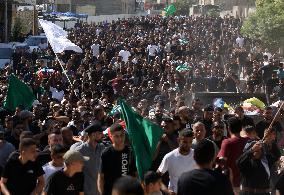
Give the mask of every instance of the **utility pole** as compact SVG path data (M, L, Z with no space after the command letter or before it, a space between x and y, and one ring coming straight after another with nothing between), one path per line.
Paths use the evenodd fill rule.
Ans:
M36 4L36 0L34 0L33 3L33 27L32 32L33 30L33 35L37 35L38 28L37 21L38 23L37 19L37 15Z
M5 43L8 43L8 0L4 0L5 2L4 1L5 5L5 12L4 16L5 28Z

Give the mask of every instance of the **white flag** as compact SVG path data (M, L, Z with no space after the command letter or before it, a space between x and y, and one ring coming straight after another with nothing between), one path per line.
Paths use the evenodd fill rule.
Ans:
M76 52L81 53L83 52L81 48L72 42L68 39L67 40L68 33L61 27L49 21L39 19L39 23L40 23L52 48L55 54L56 53L61 53L65 50L72 50Z

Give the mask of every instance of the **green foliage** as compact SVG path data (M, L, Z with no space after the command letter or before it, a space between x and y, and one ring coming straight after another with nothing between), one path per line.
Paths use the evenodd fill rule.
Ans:
M257 8L255 12L250 15L246 20L243 25L241 31L242 34L254 40L260 40L268 46L276 46L278 47L284 44L283 42L284 34L284 0L257 0L256 5L257 3Z
M194 4L198 2L195 0L177 0L174 4L177 10L175 14L178 15L188 15L189 13L189 8Z
M17 17L16 19L15 17L15 21L12 31L12 40L14 41L18 41L21 36L21 34L23 30L23 25L21 19Z

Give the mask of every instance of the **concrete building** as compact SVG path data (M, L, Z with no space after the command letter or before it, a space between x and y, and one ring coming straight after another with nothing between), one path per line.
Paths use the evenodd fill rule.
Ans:
M251 0L199 0L199 5L219 5L225 10L233 10L234 5L235 6L246 7L250 6L249 7L255 6L255 1Z
M6 20L5 16L6 10L6 4L5 6L6 0L0 0L0 42L4 42L5 40L6 32L5 34L6 25L5 20ZM7 30L8 28L7 35L7 40L9 40L11 32L12 25L12 5L13 5L11 0L7 0Z
M69 11L77 13L86 13L90 15L101 15L122 14L131 14L135 13L135 0L79 0L81 1L75 0L57 0L54 2L55 6L55 10L59 12L65 12ZM52 1L54 0L49 0Z

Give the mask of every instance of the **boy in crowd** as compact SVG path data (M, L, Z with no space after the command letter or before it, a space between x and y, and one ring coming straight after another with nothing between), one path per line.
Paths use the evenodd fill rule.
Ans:
M69 150L63 156L65 164L66 165L64 169L56 172L52 175L49 177L44 190L43 195L84 195L84 189L83 191L84 183L84 178L83 174L80 174L82 171L84 165L84 161L86 161L90 158L84 157L81 153L77 151Z
M63 156L67 150L61 145L58 144L51 147L51 157L52 161L49 162L43 166L43 169L45 173L44 175L45 183L46 183L50 175L51 175L55 172L64 168L64 163Z
M144 176L145 191L145 195L163 195L163 193L161 191L161 181L162 183L161 175L157 173L152 171L148 171Z
M138 180L132 177L128 176L125 176L120 178L114 183L111 195L144 195L144 191L142 187L142 186Z

